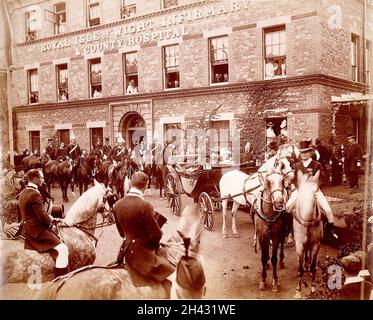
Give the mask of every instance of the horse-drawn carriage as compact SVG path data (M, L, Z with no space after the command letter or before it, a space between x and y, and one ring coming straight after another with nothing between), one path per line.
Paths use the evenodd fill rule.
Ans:
M214 210L221 210L221 202L219 186L220 179L224 173L233 170L239 170L249 174L256 172L258 168L249 163L242 164L221 164L208 167L201 164L190 165L186 164L167 165L166 186L166 196L170 210L174 214L179 216L182 212L181 203L181 195L185 193L188 197L193 198L195 203L199 203L201 214L201 221L206 230L212 230L214 223Z

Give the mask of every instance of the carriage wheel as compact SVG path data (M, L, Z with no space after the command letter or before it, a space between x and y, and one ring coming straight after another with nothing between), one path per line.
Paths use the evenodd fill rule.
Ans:
M213 227L214 223L214 218L213 216L214 212L214 208L210 197L206 192L202 192L199 197L199 204L201 215L201 221L206 230L211 231Z
M178 216L182 215L181 214L181 196L177 189L176 182L174 177L172 174L168 174L166 178L166 196L168 203L170 209L172 213Z

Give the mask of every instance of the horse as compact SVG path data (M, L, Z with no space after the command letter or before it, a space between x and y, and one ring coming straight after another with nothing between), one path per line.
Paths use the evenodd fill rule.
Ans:
M170 290L169 281L165 280L163 283L148 280L139 275L132 279L126 268L114 266L96 266L92 265L70 273L62 277L56 279L43 288L36 299L76 300L117 299L168 299L175 296ZM192 205L185 208L181 216L175 232L162 244L166 249L167 257L172 264L176 266L186 251L182 241L187 237L190 238L189 255L201 260L198 254L198 247L202 228L200 220L200 214L198 208ZM172 290L175 290L176 285L172 285Z
M32 154L23 158L21 162L21 165L25 173L29 171L31 169L38 168L42 168L42 165L39 157L36 156Z
M149 178L148 187L146 187L150 190L151 185L152 181L155 177L156 183L155 188L160 190L159 191L159 195L161 199L163 198L164 180L164 165L162 164L156 164L154 160L153 160L151 164L146 164L144 167L144 172Z
M46 185L49 193L51 192L51 185L53 181L58 181L62 192L62 196L64 203L69 201L67 194L67 190L72 177L72 167L67 160L60 162L56 160L49 160L44 166L43 171L45 178Z
M233 200L232 213L232 232L234 237L239 238L236 223L236 214L240 205L246 206L248 205L252 208L255 201L258 197L260 193L259 188L262 184L259 174L255 173L251 175L248 175L238 170L233 170L223 174L219 182L219 187L222 200L222 212L223 216L222 233L224 238L227 238L226 225L226 218L228 201L232 199ZM271 167L279 166L280 170L286 179L286 181L293 179L294 176L290 164L288 160L284 158L285 159L279 159L277 164Z
M70 270L74 270L86 265L92 264L95 260L96 255L95 250L97 240L94 236L98 210L103 206L103 199L106 193L106 189L103 184L96 183L96 185L83 194L73 205L67 213L61 224L56 225L56 231L67 245L69 249L69 266ZM24 240L1 240L2 255L4 263L2 269L1 285L8 283L28 283L43 282L51 280L55 277L55 268L54 257L48 252L40 253L35 250L28 250L24 249Z
M303 280L304 268L304 264L310 266L310 271L312 275L311 286L311 293L316 293L316 276L317 258L323 233L322 215L317 206L315 193L317 192L318 188L316 183L308 181L304 181L300 183L298 190L298 195L294 214L293 225L295 244L296 251L298 259L298 272L297 270L298 280L296 291L295 298L301 298L301 288Z
M96 167L97 155L93 154L91 154L84 158L85 159L78 158L74 161L77 165L76 172L75 177L76 175L75 183L78 184L79 188L80 196L83 192L87 191L89 185L96 169ZM71 184L71 188L74 193L74 186L75 185Z
M129 168L128 159L124 158L121 162L119 170L115 170L115 165L113 164L108 168L108 172L109 178L112 176L112 179L110 179L108 179L112 181L112 185L115 186L117 195L121 198L123 198L125 194L129 191L128 168Z
M51 185L55 182L59 180L58 172L58 168L59 162L56 160L50 160L46 162L43 167L44 178L49 194L51 191Z
M272 253L271 260L273 272L272 292L278 292L277 259L277 253L280 243L283 243L284 239L283 232L283 221L282 217L284 213L285 203L286 197L284 193L284 178L282 174L279 170L274 169L268 173L264 182L264 188L256 202L255 219L255 223L256 235L261 248L262 278L259 287L260 290L264 290L267 286L266 277L267 279L267 265L269 257L269 249L270 241L272 241ZM283 263L283 252L281 251L280 261Z

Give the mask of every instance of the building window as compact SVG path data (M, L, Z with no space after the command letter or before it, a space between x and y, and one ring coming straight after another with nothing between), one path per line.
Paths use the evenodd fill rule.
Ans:
M181 140L182 134L181 123L167 123L163 125L163 130L164 134L163 134L165 145L166 146L171 143L175 143L176 149L175 153L178 153L178 149L179 151L181 147Z
M100 25L100 7L99 0L87 0L89 1L88 6L89 22L88 26L91 27L95 26Z
M68 69L67 64L56 65L57 71L57 100L60 101L66 101L69 99L68 90Z
M274 28L265 30L264 33L265 43L264 47L265 53L265 78L267 79L279 77L286 75L286 33L285 26Z
M36 26L37 24L37 14L35 10L33 11L26 12L26 41L28 41L35 40L37 36Z
M97 146L102 146L103 144L103 128L101 127L99 128L90 128L90 151L91 151Z
M351 38L351 69L352 81L358 81L358 36L354 35L352 35Z
M102 93L101 72L101 60L102 59L99 58L95 59L89 60L90 80L90 97L93 98L98 98L102 97Z
M40 155L40 131L30 131L30 146L31 152L37 155Z
M228 68L228 36L223 36L209 39L210 55L210 75L211 83L218 83L229 82L229 76L228 78L229 73Z
M28 93L29 103L32 104L37 103L39 102L38 83L38 70L36 69L31 69L33 70L28 70L28 81L29 95Z
M211 153L220 154L220 151L223 149L229 150L229 120L220 120L218 121L212 121L211 124L211 130L210 145Z
M122 1L121 10L121 19L125 19L130 18L136 15L136 0L124 0Z
M164 65L164 73L165 85L165 89L174 88L179 88L180 85L179 80L179 46L177 45L169 45L171 46L167 46L163 47Z
M137 56L137 52L130 52L132 53L128 53L124 54L125 73L125 88L126 94L129 94L138 93L138 75Z
M372 55L371 57L372 52L371 50L372 42L368 40L366 41L365 56L365 83L370 84L371 82L371 72L370 72L372 65Z
M55 34L65 33L66 21L66 3L64 2L62 2L60 3L55 4L54 9L55 7Z
M278 142L278 140L281 135L288 136L287 129L287 118L285 117L272 117L266 119L266 144L268 145L271 141L275 141Z
M70 142L70 130L68 129L60 129L62 130L58 130L59 144L62 142L64 142L65 146L68 146Z
M179 5L178 4L178 0L163 0L163 8L165 9Z

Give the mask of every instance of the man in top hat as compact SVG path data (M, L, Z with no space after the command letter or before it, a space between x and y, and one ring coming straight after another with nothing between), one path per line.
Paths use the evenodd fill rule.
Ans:
M58 252L57 258L55 263L56 271L56 277L67 273L68 269L68 248L50 229L54 220L49 214L45 211L42 196L38 188L43 185L44 179L43 172L38 169L32 169L27 172L28 185L21 193L19 199L19 205L22 216L23 227L22 228L22 234L25 238L25 249L36 250L39 252L47 252L52 249Z
M70 159L72 159L73 166L72 171L72 182L74 182L76 178L75 176L76 174L76 170L79 163L80 162L76 161L81 155L81 151L80 147L77 143L76 140L75 135L72 134L70 140L70 144L67 148L67 157Z
M349 134L347 139L348 141L348 145L346 149L345 165L345 169L348 176L349 182L351 188L358 188L358 176L361 169L363 155L363 151L360 145L356 142L356 138L353 134Z
M110 147L109 140L110 140L107 136L105 139L105 143L102 148L102 150L103 156L105 160L107 159L109 155L111 150L111 145Z
M271 120L269 123L268 121L267 127L268 125L266 132L266 137L268 138L272 138L276 137L276 135L273 129L274 124Z
M53 142L52 138L49 138L47 142L47 145L45 151L46 155L50 158L48 159L54 160L55 158L55 150L53 146Z
M295 165L295 182L298 187L305 178L309 181L314 182L319 186L319 180L321 165L316 161L312 159L312 154L313 150L310 140L300 141L299 147L300 155L301 160ZM315 193L316 200L318 205L322 210L328 221L326 229L333 237L337 237L334 232L334 218L330 207L325 197L319 188ZM286 205L286 209L289 213L293 211L297 199L298 191L293 184L292 186L292 192L290 197Z

